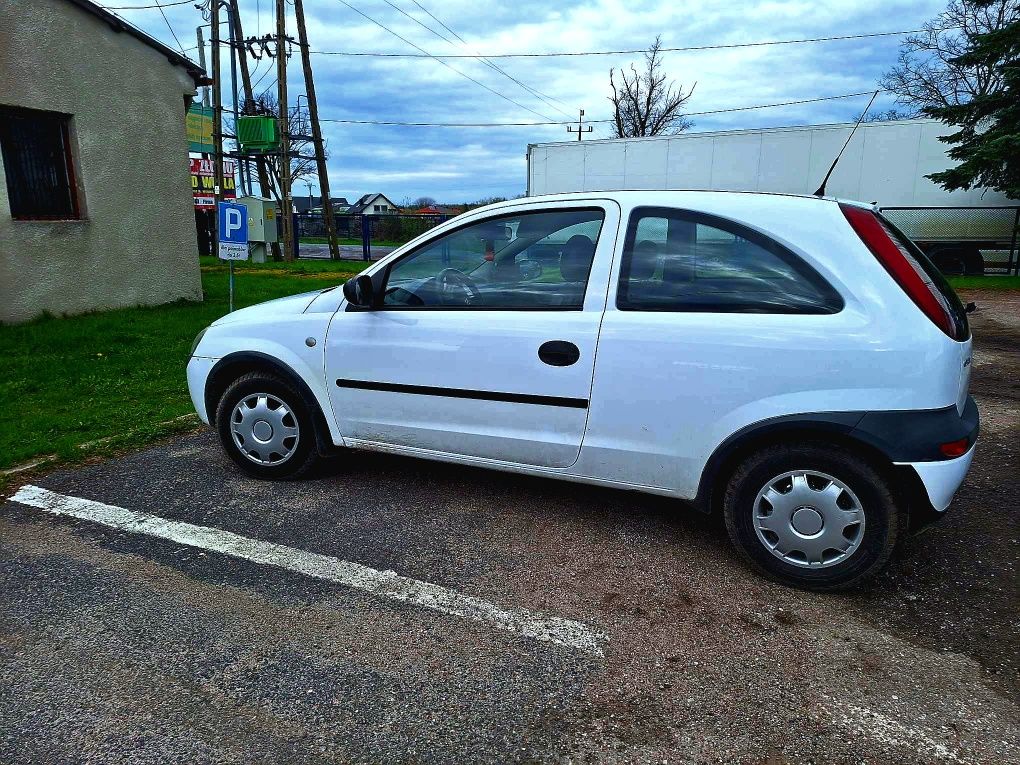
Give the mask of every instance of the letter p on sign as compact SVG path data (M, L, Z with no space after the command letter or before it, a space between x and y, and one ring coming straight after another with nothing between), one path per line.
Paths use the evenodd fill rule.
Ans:
M244 219L239 210L231 208L228 208L225 212L226 224L224 228L224 239L230 239L233 233L240 230L243 224Z

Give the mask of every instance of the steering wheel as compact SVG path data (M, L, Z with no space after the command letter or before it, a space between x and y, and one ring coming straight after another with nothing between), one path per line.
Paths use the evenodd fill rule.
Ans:
M441 294L445 297L450 292L452 287L458 287L464 291L465 305L469 304L481 298L481 294L474 282L469 276L454 268L446 268L438 274L435 278Z

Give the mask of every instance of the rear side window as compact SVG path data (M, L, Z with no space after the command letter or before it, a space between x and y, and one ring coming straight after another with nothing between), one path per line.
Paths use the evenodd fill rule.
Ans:
M829 314L842 310L843 302L839 295L821 276L790 250L764 235L734 221L703 213L679 209L646 207L634 209L630 218L621 267L617 306L620 310L694 312Z

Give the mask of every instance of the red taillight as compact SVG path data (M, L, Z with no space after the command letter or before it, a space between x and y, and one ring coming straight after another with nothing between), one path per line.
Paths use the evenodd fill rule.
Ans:
M880 218L870 210L852 205L841 204L840 208L853 229L897 283L930 320L951 338L960 339L951 310L941 293L928 276L922 266L906 248L899 244Z
M944 443L939 446L940 451L946 458L954 458L962 456L967 452L969 442L967 438L963 438L952 442Z

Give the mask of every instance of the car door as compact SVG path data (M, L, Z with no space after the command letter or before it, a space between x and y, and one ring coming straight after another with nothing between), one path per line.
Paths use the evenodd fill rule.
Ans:
M385 265L372 279L378 286L376 304L370 309L343 304L331 323L326 340L326 370L332 405L344 438L356 446L388 445L537 466L567 467L576 460L585 428L599 326L604 307L620 208L612 201L588 200L538 206L520 205L494 215L480 216L439 235Z

